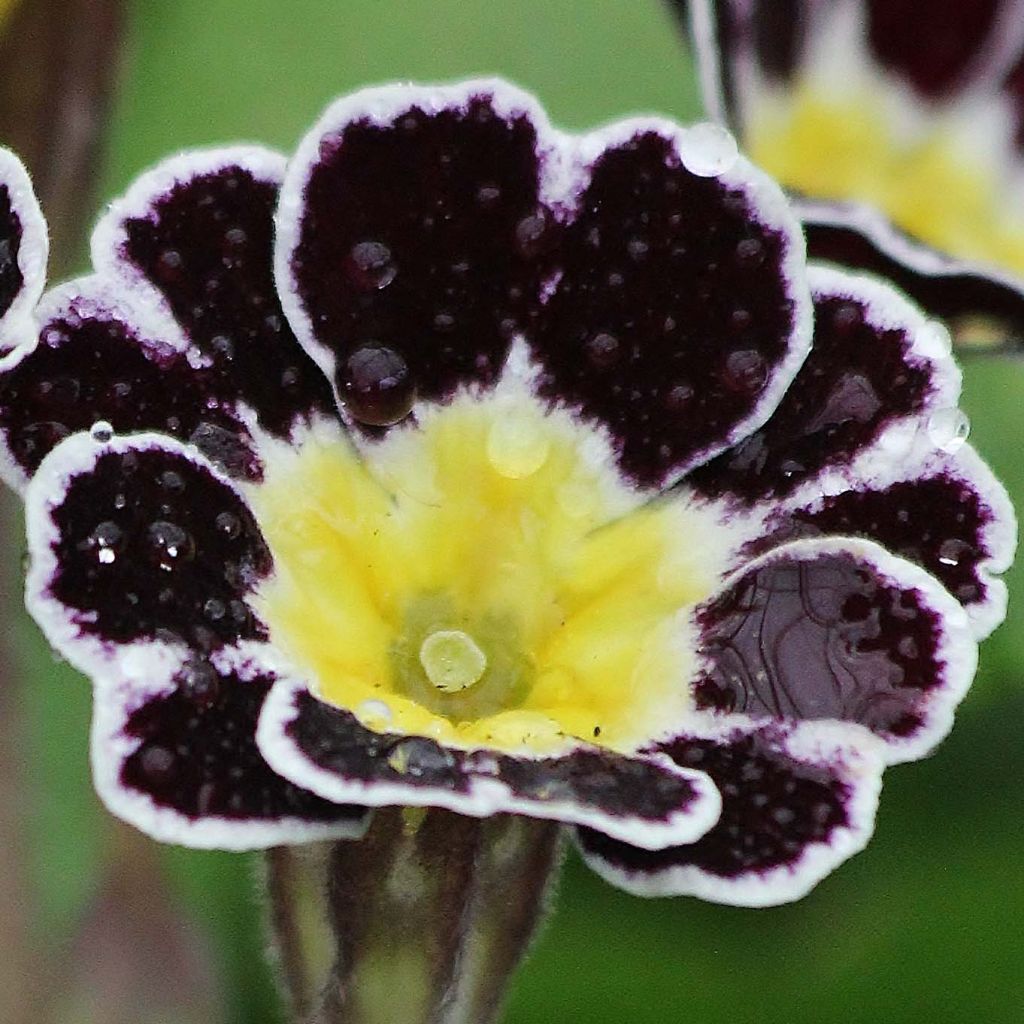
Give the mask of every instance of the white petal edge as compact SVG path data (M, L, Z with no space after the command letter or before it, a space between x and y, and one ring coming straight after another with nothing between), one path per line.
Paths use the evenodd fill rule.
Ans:
M0 185L6 186L10 197L11 209L20 222L21 230L17 261L23 279L21 288L0 320L0 371L5 367L7 359L23 345L29 343L35 334L33 311L45 287L49 247L47 226L27 172L19 158L9 150L0 147Z
M29 565L26 575L25 601L27 610L40 627L51 646L100 688L120 679L139 684L150 678L169 678L169 670L180 663L182 645L173 645L156 640L139 640L127 643L104 639L82 632L79 623L89 614L67 607L48 592L60 566L54 549L60 538L51 512L62 503L75 477L90 473L99 458L108 453L158 450L187 459L235 494L242 506L249 507L237 484L214 467L193 445L186 445L165 434L148 432L115 436L107 441L98 441L85 431L67 437L47 455L26 488L24 497Z
M142 739L126 735L123 729L132 712L144 704L173 690L175 686L167 675L163 684L153 682L154 676L142 684L138 682L122 682L95 693L90 744L90 755L94 784L99 797L110 812L156 840L195 848L246 851L280 845L339 839L359 839L365 832L368 821L321 823L290 817L270 821L237 819L213 815L193 819L169 807L160 805L144 792L127 787L120 780L121 765L142 745Z
M752 908L775 906L800 899L843 862L864 848L872 835L881 787L883 763L879 753L879 742L861 727L829 722L805 722L789 730L780 745L780 751L796 760L819 766L831 766L840 780L852 790L846 806L849 825L834 829L830 842L809 843L794 863L732 877L716 875L694 865L672 866L660 871L629 871L586 849L578 839L576 843L584 860L603 880L636 896L651 897L690 895L713 903ZM757 730L738 716L732 716L718 728L699 728L694 737L726 740L738 731Z
M346 780L312 762L287 735L287 727L299 715L295 699L308 690L303 682L285 678L275 683L263 707L257 731L257 744L272 769L298 786L335 803L375 806L398 805L440 807L471 817L485 817L505 812L590 827L617 839L651 850L693 841L713 827L721 812L721 798L706 774L680 767L663 755L642 758L689 782L697 793L685 809L673 813L662 823L643 818L611 815L573 801L548 801L518 797L508 785L493 777L479 776L472 779L465 794L438 787Z
M893 554L875 542L861 538L840 536L795 540L772 549L737 568L704 604L713 602L718 594L725 593L749 573L776 562L809 561L822 556L845 555L867 566L886 586L917 592L921 608L933 615L939 627L934 657L942 677L939 684L922 694L915 708L925 720L917 733L910 737L879 737L888 765L918 760L928 755L951 730L956 708L970 687L977 667L978 649L966 611L935 577L919 566ZM733 720L737 715L723 713L722 720ZM846 726L856 724L843 721L834 724ZM777 720L764 715L759 721Z

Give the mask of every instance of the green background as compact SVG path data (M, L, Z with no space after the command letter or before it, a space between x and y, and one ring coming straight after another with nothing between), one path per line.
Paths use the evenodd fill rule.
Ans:
M1017 601L1008 622L983 650L982 668L951 739L929 760L888 774L875 838L868 848L797 905L760 911L716 907L691 900L645 901L617 893L571 858L560 889L556 911L516 985L506 1019L512 1024L559 1022L815 1022L954 1022L973 1017L994 1024L1024 1020L1021 806L1024 699L1020 684L1024 613ZM700 115L691 65L668 13L656 0L400 0L137 0L131 6L129 49L102 180L102 197L113 198L143 167L179 148L247 139L290 149L332 96L385 79L444 79L499 73L535 93L558 124L581 129L631 112L656 110L686 121ZM44 902L40 928L50 936L68 932L96 885L107 832L106 816L91 791L87 761L88 696L86 683L53 660L31 624L21 621L35 783L43 797L25 818ZM225 984L223 1022L269 1024L280 1019L261 958L263 939L251 892L255 863L243 857L168 849L165 856L176 891L212 938ZM1019 499L1024 493L1020 443L1024 375L1015 365L976 362L967 367L965 404L974 425L972 437ZM1023 593L1017 572L1010 589Z

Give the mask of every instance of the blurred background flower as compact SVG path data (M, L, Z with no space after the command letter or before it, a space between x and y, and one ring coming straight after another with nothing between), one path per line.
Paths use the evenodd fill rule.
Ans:
M512 1024L566 1020L644 1024L693 1017L706 1022L952 1022L974 1017L1001 1024L1021 1019L1024 979L1019 969L1021 830L1024 614L1012 600L1022 581L1021 571L1010 575L1010 619L982 651L982 668L955 730L934 758L888 777L877 835L868 849L801 903L766 911L746 911L687 900L644 902L614 891L570 860L554 916L518 981L506 1018ZM497 72L536 93L557 123L579 129L638 110L655 110L685 122L701 116L694 71L668 8L657 0L521 0L505 6L482 0L344 0L175 0L128 0L123 21L92 22L103 2L0 2L4 83L0 93L0 139L30 159L54 233L58 272L83 269L83 228L72 215L120 193L144 167L181 147L247 139L290 149L313 118L337 94L389 78L448 79ZM157 849L141 837L127 838L98 805L88 775L89 686L51 656L35 629L21 617L16 579L23 542L20 521L6 516L3 686L0 695L0 1019L18 1024L110 1024L119 1020L272 1024L282 1020L263 952L262 918L254 897L255 862L243 856ZM1017 452L1024 370L1015 364L978 362L967 366L965 406L973 418L975 439L1017 498L1024 497L1024 468ZM102 135L98 176L91 185L88 155L103 115L106 81L115 81L108 131ZM50 94L73 73L64 101L31 99ZM173 978L178 998L168 1000L160 979ZM49 181L60 172L68 176L63 190ZM14 86L38 83L19 97Z

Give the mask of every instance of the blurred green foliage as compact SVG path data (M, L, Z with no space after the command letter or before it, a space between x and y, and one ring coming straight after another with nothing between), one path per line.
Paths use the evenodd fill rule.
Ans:
M1024 973L1020 968L1024 889L1021 883L1021 832L1024 612L1018 600L1006 625L983 650L982 670L952 737L931 760L889 773L876 837L868 849L797 905L766 911L735 910L684 900L647 902L613 891L572 859L561 887L557 911L518 981L508 1015L509 1024L699 1021L744 1022L960 1022L970 1017L1001 1024L1024 1020ZM485 0L290 0L134 0L128 64L116 110L102 193L113 197L146 165L179 148L248 138L289 149L333 95L386 79L450 79L479 74L502 74L536 93L558 124L583 128L630 112L656 110L687 121L699 115L691 66L664 7L655 0L521 0L501 5ZM41 795L28 821L45 905L40 927L55 935L67 928L96 882L107 820L90 787L87 756L88 692L86 683L51 658L31 623L18 623L29 686L34 784ZM228 985L227 1024L275 1024L279 1013L264 965L260 914L253 898L254 859L169 849L166 858L174 883L217 944ZM1024 495L1024 461L1020 457L1024 368L973 362L967 369L965 405L974 423L974 438L1020 500ZM1012 574L1011 590L1024 595L1022 571Z

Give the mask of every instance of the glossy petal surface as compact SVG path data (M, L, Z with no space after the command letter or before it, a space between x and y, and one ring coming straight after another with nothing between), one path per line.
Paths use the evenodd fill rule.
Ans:
M712 901L743 906L768 906L800 898L834 867L863 847L872 832L882 769L872 746L859 744L856 736L830 726L803 726L793 731L775 726L756 727L736 725L715 734L682 736L663 747L676 762L708 772L723 796L722 816L713 828L693 844L657 851L641 850L589 830L581 830L577 839L587 863L610 882L640 895L695 895Z

